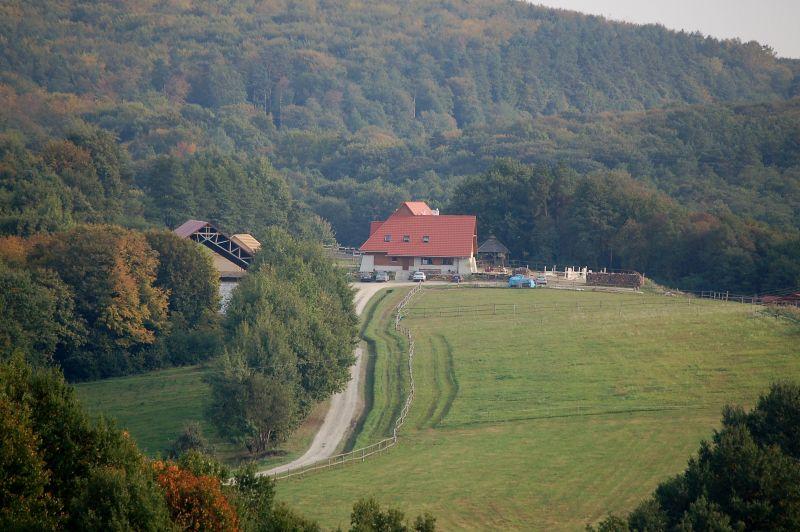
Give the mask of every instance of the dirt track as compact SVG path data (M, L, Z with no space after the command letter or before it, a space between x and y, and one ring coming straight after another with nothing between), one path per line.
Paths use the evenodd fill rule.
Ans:
M356 363L350 368L351 378L345 390L332 396L330 407L320 428L315 436L309 449L300 457L289 463L259 472L258 475L274 475L301 466L310 464L329 457L333 455L354 424L359 413L360 394L363 357L360 347L355 350ZM360 315L373 295L381 289L388 286L383 283L361 283L354 285L357 290L355 297L355 312ZM407 285L412 283L391 283L390 286Z

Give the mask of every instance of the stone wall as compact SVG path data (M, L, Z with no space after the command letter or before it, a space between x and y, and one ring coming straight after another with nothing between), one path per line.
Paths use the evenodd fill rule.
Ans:
M638 273L616 273L588 272L586 281L587 285L596 286L604 286L628 288L638 288L643 285L644 279L642 275Z

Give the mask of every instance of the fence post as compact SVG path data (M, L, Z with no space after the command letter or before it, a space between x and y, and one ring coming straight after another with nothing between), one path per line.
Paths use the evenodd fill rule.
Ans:
M305 477L306 473L338 465L345 465L349 462L355 462L358 458L358 452L361 451L361 462L365 461L367 454L367 449L371 450L377 448L375 452L379 453L397 443L397 430L404 422L410 408L414 395L413 369L412 364L414 352L414 344L410 329L400 326L403 310L413 295L422 290L422 284L415 287L395 308L397 312L395 318L395 329L405 333L409 340L408 359L411 383L409 392L402 413L395 422L395 426L391 439L385 439L375 444L359 449L355 449L347 453L328 457L326 466L324 458L312 463L299 466L292 470L287 469L282 473L275 473L272 477L275 481L293 476ZM424 313L427 317L427 308Z

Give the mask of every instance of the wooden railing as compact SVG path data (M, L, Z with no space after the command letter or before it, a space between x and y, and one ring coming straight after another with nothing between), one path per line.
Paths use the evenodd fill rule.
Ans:
M791 306L800 307L800 301L790 299L782 298L778 296L762 295L747 295L733 294L729 292L711 291L703 291L696 294L702 298L741 303L744 304L765 304L783 306Z
M414 340L410 330L401 324L405 314L404 310L412 298L422 290L422 282L412 288L394 308L395 320L394 326L396 331L407 337L408 346L409 392L400 413L395 421L391 436L373 444L311 463L287 469L281 470L270 476L275 480L279 480L294 477L359 461L363 461L370 457L381 453L398 444L399 431L405 422L413 402L415 391L415 385L413 372Z

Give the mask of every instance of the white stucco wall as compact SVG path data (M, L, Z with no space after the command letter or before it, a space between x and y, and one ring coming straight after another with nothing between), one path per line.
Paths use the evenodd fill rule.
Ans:
M219 286L220 302L220 308L219 312L222 314L225 314L228 304L232 296L232 292L239 282L233 281L221 281Z
M457 260L458 268L458 273L463 275L477 272L477 266L476 261L474 257L468 257L464 258L461 258Z
M418 270L437 270L446 274L453 273L468 274L477 272L477 266L474 257L458 258L454 258L454 264L450 265L422 265L422 257L415 257L412 263L407 271L409 275ZM366 254L362 256L359 271L363 272L382 271L404 272L402 265L374 265L374 256Z

